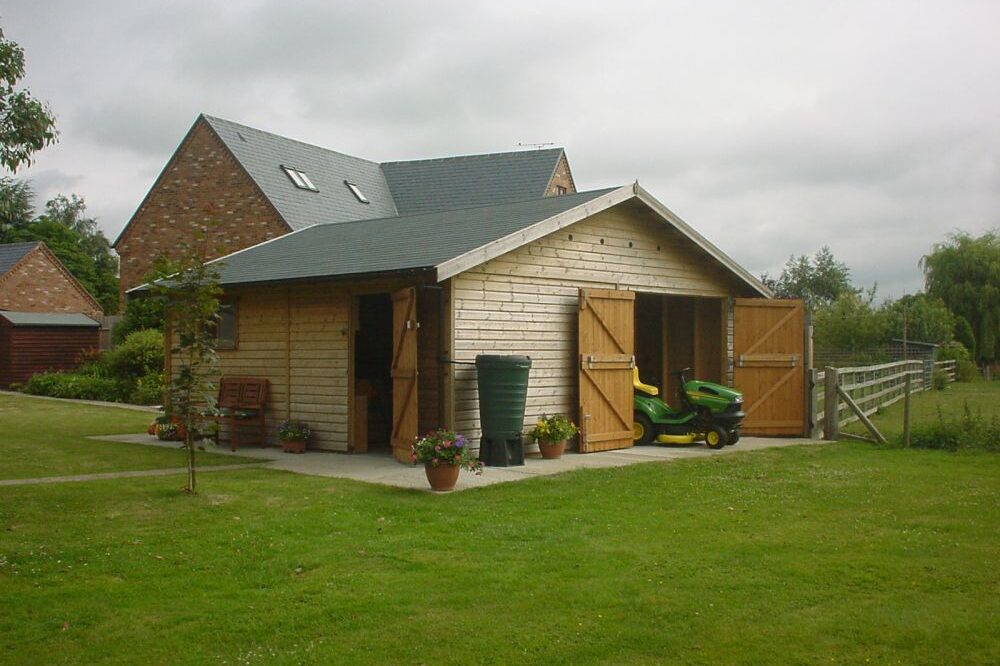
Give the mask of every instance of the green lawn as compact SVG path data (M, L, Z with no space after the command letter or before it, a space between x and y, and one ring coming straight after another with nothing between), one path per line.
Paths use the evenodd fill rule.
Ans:
M45 486L0 487L0 663L179 663L492 663L742 664L775 663L987 664L1000 662L1000 538L1000 457L991 454L885 449L861 443L834 443L669 463L585 471L440 495L251 468L202 476L197 497L179 493L177 478L128 479Z
M939 410L946 415L961 415L966 403L974 413L981 412L985 418L1000 414L1000 381L988 382L960 383L951 384L943 391L932 390L911 394L911 426L939 419ZM899 401L872 417L873 424L890 440L901 435L903 428L903 401ZM846 432L868 435L867 430L859 423L855 422L845 428Z
M145 432L155 413L112 407L97 407L83 404L13 395L0 395L0 480L176 467L186 466L186 460L181 450L141 446L123 443L95 441L87 436ZM199 453L198 464L211 465L255 462L251 459Z

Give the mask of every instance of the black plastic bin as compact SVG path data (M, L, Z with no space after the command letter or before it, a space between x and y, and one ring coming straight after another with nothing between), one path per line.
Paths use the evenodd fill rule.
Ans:
M524 464L524 455L522 443L522 434L531 358L523 356L477 355L476 362L480 417L482 431L479 458L487 466L511 466Z

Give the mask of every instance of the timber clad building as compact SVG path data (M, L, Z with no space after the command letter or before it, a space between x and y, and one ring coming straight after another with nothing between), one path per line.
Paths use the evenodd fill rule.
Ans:
M403 461L415 434L443 425L478 440L479 425L474 362L477 354L524 354L532 357L526 423L543 414L565 413L582 425L581 452L632 446L631 367L637 363L646 382L660 385L668 399L677 389L669 383L671 370L691 366L700 378L735 384L744 391L748 416L745 433L801 434L805 431L802 304L773 300L764 286L637 184L578 193L564 151L555 149L378 164L201 115L117 241L124 288L136 287L153 259L203 227L220 248L225 302L220 355L222 374L264 377L270 381L269 424L289 418L309 422L315 433L313 448L358 452L390 448Z

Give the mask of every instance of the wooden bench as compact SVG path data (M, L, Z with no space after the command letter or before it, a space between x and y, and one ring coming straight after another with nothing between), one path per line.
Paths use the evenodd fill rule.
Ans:
M266 445L267 437L266 431L265 408L268 394L269 382L264 378L233 376L220 378L217 404L220 414L215 418L218 423L226 423L229 427L229 433L231 450L235 451L240 444L245 443L240 436L240 428L254 427L257 431L256 443L262 446Z

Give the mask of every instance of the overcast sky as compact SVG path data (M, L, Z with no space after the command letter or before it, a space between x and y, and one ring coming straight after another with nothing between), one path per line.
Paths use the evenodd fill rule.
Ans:
M857 285L879 284L879 294L897 296L922 288L918 258L955 228L978 234L1000 225L1000 1L896 2L543 2L463 2L127 1L20 0L0 2L0 26L26 50L29 87L55 111L61 142L38 153L35 165L17 174L32 180L40 207L56 193L81 194L111 240L121 230L200 111L376 161L513 150L520 143L550 142L565 147L579 190L639 181L646 189L752 272L776 274L791 254L812 254L824 244L849 265Z

